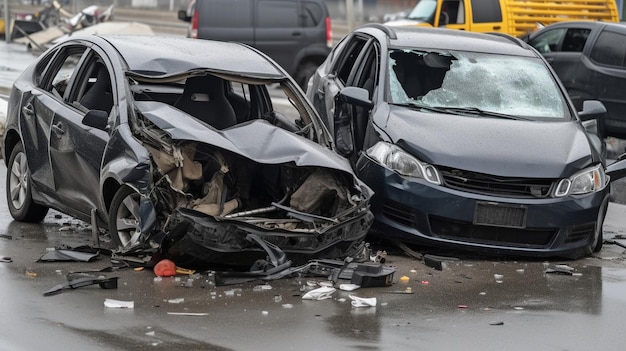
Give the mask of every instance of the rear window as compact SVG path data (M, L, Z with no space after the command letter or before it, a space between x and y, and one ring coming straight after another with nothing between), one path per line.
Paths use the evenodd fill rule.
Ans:
M592 49L591 58L594 61L601 64L623 68L626 67L626 35L608 31L603 31L599 36L594 48Z

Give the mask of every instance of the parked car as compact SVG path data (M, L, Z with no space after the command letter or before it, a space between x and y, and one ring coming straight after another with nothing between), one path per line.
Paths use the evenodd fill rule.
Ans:
M379 25L366 25L355 30L340 42L309 83L307 94L334 135L338 152L351 159L357 175L376 192L371 202L376 219L373 230L382 237L435 246L520 255L578 257L600 250L602 243L602 226L609 200L609 178L599 152L600 139L584 129L593 130L595 119L583 124L578 116L600 115L605 109L599 101L587 101L578 114L559 81L540 54L520 40L504 34L493 35L427 28L404 28ZM624 161L610 166L610 172L621 178Z
M303 88L315 70L327 56L332 46L331 20L325 0L193 0L188 9L179 11L178 15L179 19L190 22L189 36L193 38L241 42L258 48L279 63Z
M11 214L17 221L38 222L52 208L108 229L116 247L122 252L146 249L165 242L179 260L248 266L268 255L262 246L277 247L295 263L313 258L340 258L358 251L374 217L368 209L370 190L354 176L348 161L330 150L331 138L326 128L291 77L272 60L257 50L241 44L174 38L92 35L65 41L48 50L16 80L10 95L4 146L7 169L7 202Z
M546 59L560 78L576 108L582 108L583 102L590 99L599 100L606 106L607 114L600 119L598 128L601 136L613 136L619 138L626 139L626 77L626 26L618 23L594 22L582 22L576 21L560 23L548 26L524 38L528 43L539 51Z

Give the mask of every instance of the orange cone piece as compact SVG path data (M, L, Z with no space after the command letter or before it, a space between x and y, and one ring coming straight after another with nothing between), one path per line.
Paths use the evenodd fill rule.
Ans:
M174 262L168 259L164 259L160 261L154 266L154 272L156 276L163 277L167 277L174 276L177 274L176 270L176 266Z

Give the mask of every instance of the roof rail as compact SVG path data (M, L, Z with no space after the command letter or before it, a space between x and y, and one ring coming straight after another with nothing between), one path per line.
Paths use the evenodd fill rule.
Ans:
M388 26L378 23L368 23L358 27L361 28L374 28L378 29L382 31L391 39L397 39L397 37L396 33L394 29Z
M523 48L526 48L526 43L518 38L512 36L508 34L500 32L490 32L486 33L489 34L501 37L507 39L512 42Z

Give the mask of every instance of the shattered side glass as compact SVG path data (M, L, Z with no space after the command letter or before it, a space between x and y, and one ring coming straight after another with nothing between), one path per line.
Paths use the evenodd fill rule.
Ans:
M564 98L555 81L543 62L535 58L464 52L439 53L433 52L422 52L411 50L391 50L390 55L389 79L391 103L402 104L414 104L418 106L438 108L469 108L496 113L523 117L544 118L568 118Z

